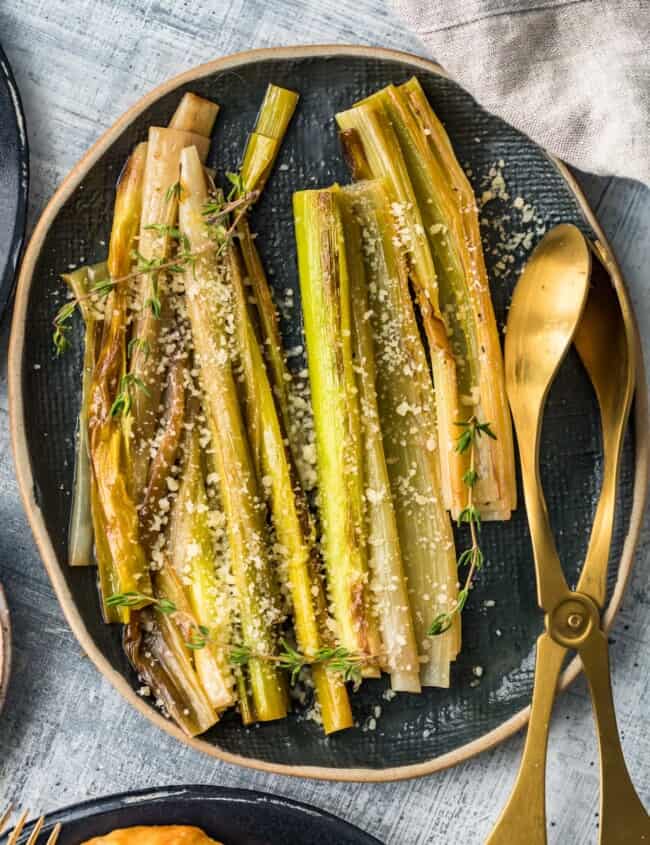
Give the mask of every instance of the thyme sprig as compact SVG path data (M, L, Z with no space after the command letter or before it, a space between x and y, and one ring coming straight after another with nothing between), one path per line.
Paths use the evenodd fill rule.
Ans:
M259 191L250 191L225 202L213 199L207 200L202 209L211 243L191 253L187 238L175 227L162 224L153 224L147 228L168 236L178 243L177 255L172 259L147 259L134 249L135 270L119 278L102 280L85 294L67 301L57 312L53 320L53 342L57 356L63 354L69 346L70 322L73 315L82 302L95 297L105 298L116 286L128 283L144 275L152 275L151 292L145 304L159 320L162 308L159 293L158 279L161 272L180 273L195 263L196 259L215 250L215 240L218 257L225 252L245 211L258 199ZM170 187L166 195L169 199L180 194L180 183ZM238 211L228 228L220 222L234 211Z
M70 345L68 336L71 330L70 320L81 301L83 301L94 298L106 298L110 292L114 287L114 282L109 279L104 279L91 287L83 297L70 299L59 308L54 318L53 323L54 328L53 337L53 342L57 356L59 356L65 352Z
M131 412L133 401L133 394L136 389L142 391L145 395L150 396L150 391L142 380L132 372L127 372L121 377L119 385L119 390L113 403L110 410L110 415L114 417L123 414L127 415Z
M295 684L302 669L307 666L324 665L327 671L337 674L346 682L352 682L356 691L361 683L363 666L373 656L350 651L340 646L322 648L309 655L301 653L284 639L281 640L281 648L277 654L258 653L245 644L222 644L211 638L210 628L192 622L192 628L189 638L185 643L186 647L193 651L202 650L210 644L214 644L227 650L230 664L237 667L246 666L251 660L256 659L272 663L289 673L291 684ZM145 594L133 591L111 595L106 601L107 607L132 607L147 603L150 607L167 615L180 613L172 600L164 598L157 599Z
M107 607L136 607L143 604L155 607L156 610L166 615L176 612L176 605L171 601L165 598L156 598L151 595L136 591L126 591L128 592L114 594L106 598L105 602Z
M468 599L476 572L480 570L484 562L484 554L480 546L480 537L481 519L480 512L474 503L474 489L479 477L476 467L476 449L480 438L484 435L492 439L497 439L489 422L480 422L473 416L467 420L455 424L463 429L456 442L455 450L458 454L469 454L469 466L463 476L463 481L468 490L466 506L461 510L457 521L459 526L465 524L469 526L471 545L460 554L457 562L458 568L469 567L464 584L457 597L456 603L452 610L438 614L432 622L427 632L429 636L437 636L446 632L452 626L454 616L461 614Z

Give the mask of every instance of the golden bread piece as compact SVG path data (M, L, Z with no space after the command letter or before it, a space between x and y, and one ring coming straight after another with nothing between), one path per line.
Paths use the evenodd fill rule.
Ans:
M89 840L81 845L223 845L208 837L200 828L189 826L137 826L115 830L103 836L96 837Z

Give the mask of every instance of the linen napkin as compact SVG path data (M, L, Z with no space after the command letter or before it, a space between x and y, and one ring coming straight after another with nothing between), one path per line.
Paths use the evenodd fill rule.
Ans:
M650 0L445 0L392 0L394 6L429 49L433 57L485 107L522 131L551 152L583 171L631 177L650 185Z

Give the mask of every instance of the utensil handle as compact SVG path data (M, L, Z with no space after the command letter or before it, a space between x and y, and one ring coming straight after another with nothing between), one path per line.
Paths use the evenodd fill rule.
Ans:
M536 430L533 443L528 444L523 438L519 438L521 468L527 517L531 536L536 575L538 603L540 607L548 613L570 592L562 569L553 535L539 472L539 426L535 426L535 420L528 417L528 410L524 418L521 411L516 416L513 409L516 431Z
M601 629L594 629L581 645L578 650L589 683L596 723L600 755L601 790L600 811L600 845L637 845L644 842L650 843L650 818L637 795L626 766L617 726L612 693L607 636Z
M590 596L601 609L606 601L608 563L616 508L616 494L619 462L627 418L627 413L620 421L619 425L612 429L603 425L603 453L604 459L602 487L595 516L584 566L580 576L576 590ZM605 411L601 409L601 418L605 420Z
M566 649L555 641L546 632L537 639L535 678L530 718L523 755L516 781L508 801L485 845L517 845L522 842L528 845L546 845L545 780L548 737L552 711L559 676Z

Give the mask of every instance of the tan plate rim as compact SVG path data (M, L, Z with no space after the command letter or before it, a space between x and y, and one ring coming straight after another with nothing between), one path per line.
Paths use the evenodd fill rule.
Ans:
M526 708L483 736L452 751L422 763L382 769L346 768L276 764L227 752L200 738L190 738L141 699L120 674L112 668L90 637L66 584L33 492L34 486L25 432L21 383L22 361L25 342L25 317L34 268L47 233L57 213L81 182L87 172L111 145L117 136L145 109L161 97L181 85L220 71L228 71L250 62L271 59L282 60L340 55L398 61L409 64L416 70L447 75L440 66L426 59L402 52L380 48L349 45L314 45L253 50L217 59L175 76L143 97L109 128L75 166L52 197L39 220L26 250L18 280L10 340L8 374L11 434L17 477L24 506L43 561L67 620L79 642L99 670L128 701L156 725L191 747L230 763L271 773L328 780L372 782L382 782L418 777L455 765L502 742L524 726L528 722L530 707ZM647 393L638 332L623 280L610 247L579 186L563 163L552 159L572 191L601 243L624 313L627 330L637 353L636 396L634 406L636 445L633 501L628 532L624 544L615 589L604 616L605 626L610 625L620 605L631 570L645 506L649 462ZM580 663L575 657L561 677L561 689L565 688L579 675Z

